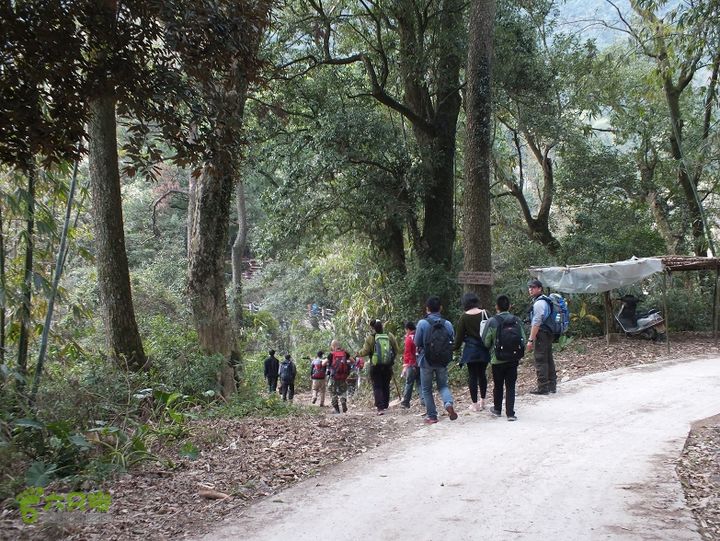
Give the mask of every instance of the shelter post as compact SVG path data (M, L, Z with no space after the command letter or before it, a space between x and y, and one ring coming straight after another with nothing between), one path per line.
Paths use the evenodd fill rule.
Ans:
M613 317L611 300L609 291L605 291L603 296L604 300L605 326L606 342L609 346L611 342L610 334L611 330L611 321Z
M667 279L670 274L669 270L663 273L663 311L665 319L665 324L666 330L665 334L666 338L667 353L670 354L670 345L669 320L667 306Z

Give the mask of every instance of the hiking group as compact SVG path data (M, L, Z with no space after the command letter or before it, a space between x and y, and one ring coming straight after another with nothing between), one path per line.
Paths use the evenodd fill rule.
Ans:
M544 395L557 392L557 379L551 346L568 327L569 313L564 299L559 294L543 295L542 282L532 279L527 285L532 301L528 314L530 329L527 337L522 320L510 312L511 304L508 295L499 295L495 302L495 315L489 316L474 293L466 293L461 300L463 312L455 326L441 316L442 304L437 296L428 297L425 306L425 316L416 323L409 321L405 323L405 336L403 341L401 377L405 379L402 394L397 387L401 408L408 409L415 389L424 412L424 424L438 423L438 411L433 392L434 387L450 420L458 419L448 381L449 366L455 354L459 354L459 365L467 367L467 382L472 403L469 409L479 411L485 408L488 383L487 370L491 366L493 385L491 414L499 418L504 410L508 421L515 421L515 390L519 363L526 353L533 353L538 387L530 393ZM369 322L370 330L361 348L353 355L336 340L331 341L329 355L320 350L310 364L312 403L325 406L326 388L330 394L333 413L347 413L348 396L358 387L365 357L369 359L368 372L373 390L375 408L378 415L383 415L389 407L394 363L400 352L398 341L392 333L384 331L382 321L375 319ZM270 393L275 392L279 378L282 400L293 400L296 369L290 354L281 364L274 356L272 349L265 363L265 375Z

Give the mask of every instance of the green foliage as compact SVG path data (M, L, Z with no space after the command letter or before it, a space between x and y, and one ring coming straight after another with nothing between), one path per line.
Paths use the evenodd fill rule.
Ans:
M667 290L667 322L670 332L679 331L702 331L707 332L712 330L712 289L706 289L700 288L693 284L689 287L684 287L680 284ZM657 287L643 299L641 310L652 308L663 310L662 289ZM689 281L693 281L690 277Z
M208 356L201 351L195 331L163 315L156 316L142 320L141 324L146 352L152 363L146 382L156 385L161 385L178 393L195 397L203 397L207 391L216 391L217 375L224 360L220 355Z

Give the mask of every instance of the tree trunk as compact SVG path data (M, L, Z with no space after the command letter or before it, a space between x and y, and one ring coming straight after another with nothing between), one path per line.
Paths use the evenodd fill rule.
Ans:
M698 256L706 256L708 248L707 240L705 234L700 203L696 193L697 187L696 179L691 178L690 174L686 167L685 158L682 153L682 123L680 109L680 92L673 85L667 76L664 82L665 95L668 106L671 125L670 142L671 154L678 164L678 181L683 191L689 212L691 223L694 253Z
M35 163L31 161L26 168L28 185L26 207L27 211L26 234L26 247L24 269L24 277L22 285L22 301L20 313L20 323L18 344L17 370L21 377L17 382L18 391L23 391L26 383L30 319L31 315L34 239L35 188L37 171Z
M114 361L120 366L132 370L139 370L146 367L147 361L135 318L125 243L117 148L115 106L115 99L107 95L93 99L89 104L88 134L89 138L89 166L98 277L102 315L105 327L107 348Z
M389 219L371 235L373 249L379 254L382 261L378 262L384 268L388 275L397 274L404 277L406 273L405 244L403 229L398 223Z
M492 101L491 97L495 0L472 0L470 9L468 53L466 73L466 97L467 131L465 153L465 167L463 201L463 236L464 270L469 271L481 271L490 272L492 268L492 251L490 231L490 179L492 140ZM465 289L477 293L482 307L493 308L491 285L467 284Z
M244 326L243 315L242 282L242 260L246 246L247 232L247 225L246 204L243 179L239 178L235 184L236 206L238 229L232 248L232 253L231 257L232 265L233 293L234 319L234 329L237 336L241 335Z
M201 176L193 183L189 209L190 231L188 264L189 268L188 291L195 325L201 347L208 353L222 355L226 360L217 376L222 395L227 398L235 392L236 384L233 364L238 355L226 300L224 266L228 236L229 212L234 180L233 157L220 146L206 165Z

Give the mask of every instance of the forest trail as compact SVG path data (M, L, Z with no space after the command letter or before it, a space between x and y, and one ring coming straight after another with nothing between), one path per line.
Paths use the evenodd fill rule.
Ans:
M556 395L548 397L521 396L516 406L518 421L513 423L488 415L462 415L453 423L444 416L439 424L424 427L407 437L380 447L247 508L201 539L208 541L237 539L270 540L292 539L296 541L336 538L350 540L475 540L480 539L523 540L644 539L700 540L674 467L693 421L720 413L720 358L695 358L626 368L588 376L563 384Z

